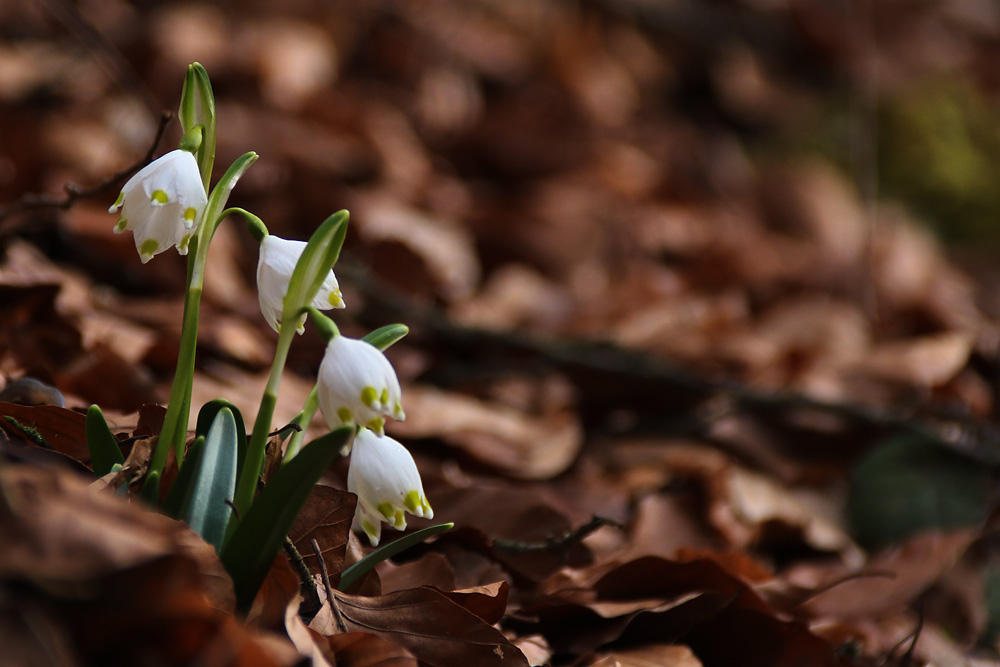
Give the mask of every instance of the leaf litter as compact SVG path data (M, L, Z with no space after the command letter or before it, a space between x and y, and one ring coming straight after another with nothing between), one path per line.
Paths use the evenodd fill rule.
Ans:
M403 379L409 419L388 429L413 449L438 519L455 522L454 530L385 562L346 593L335 590L341 572L365 553L350 529L353 506L342 463L332 465L290 535L321 605L311 623L301 618L302 583L284 554L278 557L247 620L233 617L232 586L211 549L178 522L142 510L120 496L144 469L177 352L183 264L167 253L141 271L128 241L110 234L102 197L0 215L0 370L8 383L30 376L61 391L67 408L0 403L0 578L5 652L19 664L118 664L325 665L975 665L996 662L996 609L987 606L994 545L998 333L995 298L955 265L920 221L925 211L878 199L815 142L838 129L831 117L845 97L888 108L904 92L952 74L985 99L995 95L985 63L1000 24L986 4L907 6L879 2L865 18L811 3L504 3L480 0L469 3L369 3L325 9L251 2L234 15L202 2L155 10L83 2L65 25L23 1L0 9L9 42L0 49L0 127L19 127L0 138L0 208L69 183L95 184L149 148L159 108L173 108L177 71L193 59L209 66L231 125L219 129L219 160L228 160L253 135L265 160L247 174L233 202L258 211L281 235L304 239L319 212L342 204L358 221L344 252L345 332L356 334L389 317L409 323L414 333L389 352ZM248 415L263 385L273 337L257 313L251 285L257 250L224 225L210 268L193 404L224 395ZM123 471L87 486L83 412L92 402L104 407L127 460ZM304 400L323 347L309 332L292 352L275 420L290 420ZM880 39L859 47L855 35L876 29ZM876 97L858 73L867 67L878 83Z

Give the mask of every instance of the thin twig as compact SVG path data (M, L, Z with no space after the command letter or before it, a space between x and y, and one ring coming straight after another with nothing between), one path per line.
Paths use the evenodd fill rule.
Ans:
M572 531L567 532L561 535L551 537L544 541L538 542L528 542L495 538L493 545L496 550L507 554L520 555L534 553L550 553L565 554L602 526L609 525L619 528L625 528L620 523L612 519L595 515L591 520Z
M302 557L290 539L286 536L283 544L283 548L300 581L300 591L303 596L303 601L300 606L299 615L307 626L323 606L311 574Z
M342 615L337 605L327 567L322 555L317 539L311 539L311 545L314 553L318 561L322 580L330 607L339 631L343 633L347 631Z
M64 185L64 196L42 193L27 193L6 207L0 207L0 222L13 215L29 211L50 208L64 210L71 208L78 200L106 192L112 189L121 181L151 161L169 122L174 117L171 112L163 110L155 137L145 156L130 166L105 178L91 187L83 188L70 182ZM0 227L0 238L10 231Z

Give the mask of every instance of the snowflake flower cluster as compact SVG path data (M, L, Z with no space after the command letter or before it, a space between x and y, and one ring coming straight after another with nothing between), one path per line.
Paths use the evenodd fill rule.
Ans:
M383 521L399 531L406 528L405 513L432 519L433 512L427 500L414 459L402 444L384 434L386 419L404 420L400 385L393 367L380 349L364 341L335 334L328 344L318 372L317 393L320 410L331 429L347 424L357 427L347 482L349 490L359 497L354 527L364 532L374 547L379 543ZM132 231L143 264L173 245L184 256L209 203L195 154L180 149L167 153L135 174L125 185L109 213L121 212L114 232ZM306 242L284 239L264 233L260 243L257 273L258 300L264 320L276 331L280 332L284 302L295 267L306 248ZM311 304L317 311L346 307L335 275L331 268ZM304 323L296 331L304 332Z

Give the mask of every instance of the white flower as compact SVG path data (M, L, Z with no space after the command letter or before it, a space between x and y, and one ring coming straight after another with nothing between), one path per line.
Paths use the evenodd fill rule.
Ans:
M257 273L258 298L261 311L266 321L275 331L279 331L284 300L294 268L306 246L306 242L279 238L273 235L264 236L260 246ZM344 308L344 303L337 279L331 269L326 277L311 305L319 310L327 310L333 308ZM304 333L304 325L298 327L298 333Z
M115 203L109 209L109 214L121 209L121 215L114 228L115 234L131 230L142 262L146 263L155 255L175 245L181 255L187 254L188 244L207 204L207 198L195 156L188 151L174 150L160 157L135 174L124 186Z
M347 482L348 490L358 495L358 504L354 520L354 528L362 530L368 537L372 546L378 546L381 534L381 525L383 521L398 530L406 529L405 512L429 519L433 518L433 511L424 494L420 475L412 456L402 444L387 436L379 436L366 429L361 429L355 438Z
M365 341L336 335L328 344L319 369L317 388L319 404L327 424L333 429L344 424L354 424L366 427L379 434L383 434L385 419L389 417L402 421L406 418L401 405L401 389L394 370L388 360L380 350Z

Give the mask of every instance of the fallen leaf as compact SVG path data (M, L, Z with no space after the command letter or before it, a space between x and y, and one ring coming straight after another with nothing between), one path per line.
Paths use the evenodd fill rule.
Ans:
M288 536L307 565L314 574L321 573L311 541L316 540L332 585L335 589L340 581L340 574L345 568L348 541L358 497L349 492L318 484L311 493L289 532Z
M456 665L490 665L527 667L528 663L521 652L493 627L433 589L424 588L401 591L378 597L364 597L335 592L336 608L348 631L367 632L404 647L419 659L437 667L450 667Z

